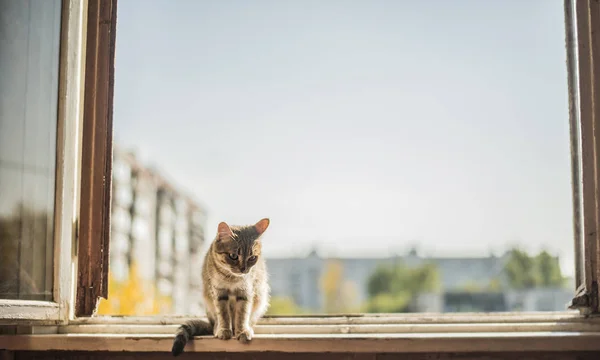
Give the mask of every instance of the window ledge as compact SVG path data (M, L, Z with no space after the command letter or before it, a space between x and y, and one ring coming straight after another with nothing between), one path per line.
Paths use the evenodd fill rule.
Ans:
M600 332L495 332L493 333L468 333L434 334L430 333L394 334L282 334L272 335L266 334L256 335L250 344L244 345L234 340L224 341L209 337L199 337L189 343L185 352L275 352L304 353L308 352L365 353L486 352L541 351L545 352L584 351L600 351ZM52 335L0 335L0 349L15 351L96 351L141 352L170 352L173 335L105 334L54 334Z
M23 321L29 322L42 321L52 321L56 322L59 318L60 309L57 303L44 301L16 300L8 300L0 299L0 312L1 316L0 323L13 323Z

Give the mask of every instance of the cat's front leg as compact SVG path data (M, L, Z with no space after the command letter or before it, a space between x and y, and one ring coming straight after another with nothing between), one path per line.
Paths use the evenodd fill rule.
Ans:
M270 297L269 294L269 289L268 285L264 283L255 290L255 295L253 299L251 312L250 319L250 326L253 328L260 319L266 312L268 310Z
M250 342L254 334L252 329L250 325L250 311L252 307L251 299L250 299L245 295L241 295L236 296L235 309L235 315L234 317L236 322L234 326L235 330L235 336L240 342L245 343Z
M216 300L215 306L217 314L217 323L214 329L214 336L219 339L226 340L231 339L232 335L232 327L230 310L229 305L229 298L228 294L224 293L220 293Z

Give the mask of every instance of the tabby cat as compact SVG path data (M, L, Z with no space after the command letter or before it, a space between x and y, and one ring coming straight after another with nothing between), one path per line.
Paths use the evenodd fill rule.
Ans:
M205 256L202 272L204 299L208 321L196 320L189 321L179 327L175 337L171 353L176 356L182 353L186 344L192 337L212 334L217 338L225 340L234 337L243 343L249 342L253 336L253 327L266 311L269 305L270 289L265 261L261 256L261 236L266 230L270 223L269 219L265 218L250 226L230 226L222 221L218 226L218 233Z

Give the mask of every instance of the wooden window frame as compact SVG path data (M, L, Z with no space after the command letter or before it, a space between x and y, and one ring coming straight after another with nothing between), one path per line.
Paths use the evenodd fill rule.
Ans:
M579 310L583 316L599 314L597 277L600 273L598 257L600 253L599 238L596 229L600 227L600 155L600 81L595 80L600 78L600 43L599 32L593 30L600 30L600 5L598 0L564 0L568 76L569 116L570 130L574 220L574 233L576 273L576 293L569 308ZM94 208L96 212L96 223L90 220L87 234L97 234L96 238L90 235L81 234L79 253L81 257L82 252L81 243L92 244L86 251L93 249L98 253L107 249L109 236L106 219L109 219L110 205L105 199L110 199L110 187L100 190L101 181L96 178L96 200L89 209ZM108 270L107 264L96 278L97 283L102 284L95 293L95 299L90 298L84 313L88 315L98 299L107 295L104 287ZM465 315L472 320L476 317L489 324L502 318L509 322L524 318L525 314L507 314L497 317L479 314ZM444 323L444 318L460 324L463 317L454 315L429 315L431 323ZM111 138L110 132L106 131L107 139L100 139L107 146L99 150L101 164L105 164ZM105 46L111 62L114 56L114 48L115 34L113 30L112 37L105 37ZM113 324L138 326L140 321L144 323L143 318L121 318ZM323 316L303 317L301 323L306 325L322 323ZM172 321L179 322L182 318L162 317L154 317L150 322L166 324ZM385 323L384 317L365 315L360 318L368 321ZM105 111L99 115L106 119L105 130L112 124L112 115ZM108 91L112 91L113 74L109 71L103 80L111 85ZM112 3L112 18L116 18L116 1L106 0L94 0L98 2L104 1ZM74 326L89 324L82 318L73 320ZM106 179L110 179L110 168L105 166L103 175ZM287 318L281 317L269 321L284 324ZM105 324L111 322L106 318L100 318L100 322ZM80 281L78 291L83 287ZM548 320L553 317L548 313ZM146 331L141 326L140 331ZM109 97L112 101L112 92Z
M565 36L567 55L569 112L572 180L576 293L568 308L579 310L584 315L599 313L598 289L600 238L597 231L600 226L600 111L600 5L597 0L564 0ZM81 209L79 221L78 276L75 317L91 316L100 298L107 298L108 256L110 229L110 209L112 166L112 111L117 0L89 0L86 57L86 87L84 112L81 193Z
M569 107L571 142L571 153L574 219L575 234L576 294L569 308L580 310L584 315L600 313L599 303L598 280L600 272L600 235L598 231L600 227L600 19L600 3L596 0L565 0L565 18L569 95Z
M80 169L78 156L80 143L79 129L82 118L80 100L83 87L83 65L85 60L81 45L84 40L85 14L85 2L81 0L62 0L59 69L59 85L56 154L56 172L54 232L53 301L0 300L0 324L66 324L71 316L71 299L73 286L72 251L75 240L75 224L77 217L77 196L78 180Z
M576 275L576 294L570 305L571 309L578 310L552 313L448 314L364 314L349 316L265 317L256 328L257 337L250 346L212 339L202 339L201 345L193 341L186 351L212 352L216 351L351 352L371 352L377 350L392 352L449 352L542 350L553 351L600 351L600 314L598 288L600 245L600 174L600 0L565 0L565 15L569 96ZM72 43L86 49L84 57L79 50L79 58L85 57L85 78L72 78L72 82L86 85L72 88L71 93L77 100L85 87L84 104L73 101L72 108L64 107L64 121L73 127L62 131L65 150L61 152L61 159L68 159L69 176L64 176L60 187L63 198L76 203L72 216L60 216L61 247L57 254L62 269L58 297L71 312L57 317L60 325L51 328L34 323L28 331L34 334L39 332L55 334L39 338L34 335L22 335L24 340L35 338L41 342L15 341L15 337L0 335L0 348L22 350L168 351L175 327L189 317L160 316L148 317L91 317L99 298L107 296L108 242L110 219L110 196L112 136L112 103L116 10L116 0L63 0L87 20L87 35ZM74 224L79 225L77 247L68 244L73 240ZM72 269L73 258L77 259L77 276ZM72 64L82 65L82 61L72 60ZM80 21L78 35L82 34ZM75 292L78 300L73 302Z
M116 17L117 0L62 0L59 99L57 139L57 161L55 203L55 221L54 278L53 301L0 300L0 325L7 325L49 325L65 324L76 317L92 315L100 298L108 297L108 264L110 221L110 207L112 172L112 121Z
M96 309L99 298L108 298L108 281L112 168L112 150L114 75L114 66L116 31L117 0L88 0L88 12L86 55L83 134L82 143L82 162L78 247L77 255L78 269L75 308L75 316L91 316Z

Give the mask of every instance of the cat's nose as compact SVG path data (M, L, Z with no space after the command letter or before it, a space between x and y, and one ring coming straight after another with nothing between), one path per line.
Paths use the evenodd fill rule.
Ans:
M240 271L243 273L247 272L246 271L246 267L240 267Z

